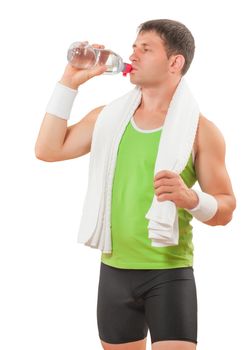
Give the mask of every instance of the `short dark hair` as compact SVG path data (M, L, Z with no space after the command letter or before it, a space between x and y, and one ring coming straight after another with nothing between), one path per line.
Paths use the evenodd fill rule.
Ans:
M164 44L168 58L172 55L179 54L183 55L185 59L185 63L181 71L181 75L186 75L185 74L189 68L194 56L195 46L194 38L189 29L183 24L177 21L172 20L168 19L158 19L154 20L150 20L143 23L138 27L138 33L150 31L156 32L164 42Z

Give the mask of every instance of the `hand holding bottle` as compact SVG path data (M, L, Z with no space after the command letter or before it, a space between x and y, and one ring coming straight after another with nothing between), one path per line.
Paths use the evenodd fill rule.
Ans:
M97 65L93 67L87 69L74 67L70 62L67 64L65 70L61 79L59 82L62 84L67 86L73 89L77 90L79 86L95 76L101 75L102 74L106 71L107 67L105 64L106 60L104 56L104 59ZM97 44L93 44L92 47L98 49L104 49L104 45Z
M122 72L124 77L130 72L132 68L131 64L125 63L120 55L111 50L103 48L101 44L98 48L96 45L91 46L87 40L82 42L75 42L71 44L68 50L67 55L68 62L74 67L77 68L88 70L99 65L103 65L105 64L107 68L104 74L113 75Z

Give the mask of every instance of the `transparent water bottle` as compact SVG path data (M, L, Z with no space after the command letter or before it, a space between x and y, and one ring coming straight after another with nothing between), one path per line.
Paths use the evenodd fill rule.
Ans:
M71 44L68 50L67 55L67 59L69 63L73 66L77 68L84 69L89 69L99 64L104 64L107 66L107 70L102 74L108 74L113 75L122 72L125 77L131 70L133 68L130 64L123 62L122 58L117 54L110 50L106 49L98 49L91 46L87 40L83 42L75 42Z

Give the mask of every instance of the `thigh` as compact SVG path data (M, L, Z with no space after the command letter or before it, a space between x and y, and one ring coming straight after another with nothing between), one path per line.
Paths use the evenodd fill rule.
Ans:
M164 341L156 342L152 344L152 350L196 350L196 344L191 342L183 341L167 340L169 341Z
M119 344L112 344L101 341L102 346L104 350L146 350L147 337L145 339L137 341L130 342Z
M147 335L148 328L145 319L143 302L139 302L134 299L132 294L130 280L130 271L128 270L114 268L102 263L100 270L100 275L98 291L97 310L97 319L99 335L101 340L107 343L114 344L121 344L140 340L144 339Z
M156 280L156 283L145 296L145 308L146 318L149 328L152 343L166 340L187 341L197 344L197 298L195 281L192 273L192 277L166 281L161 280L159 284Z

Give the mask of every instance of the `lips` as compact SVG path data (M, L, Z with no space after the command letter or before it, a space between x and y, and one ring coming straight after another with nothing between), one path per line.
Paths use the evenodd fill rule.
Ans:
M136 67L132 66L132 71L136 71L138 69Z

